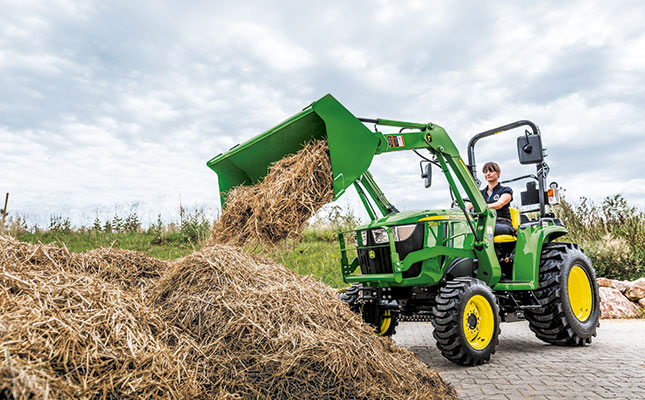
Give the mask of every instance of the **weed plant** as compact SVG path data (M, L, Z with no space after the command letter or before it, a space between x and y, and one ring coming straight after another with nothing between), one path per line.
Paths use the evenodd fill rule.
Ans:
M210 230L210 224L204 210L200 209L184 212L178 224L172 222L164 223L159 214L156 222L146 229L143 228L136 210L133 209L124 217L117 214L103 221L97 216L90 226L73 227L68 218L58 215L51 215L48 227L44 229L36 226L28 229L23 219L18 218L10 221L7 232L22 241L34 243L52 243L66 246L70 251L81 252L100 247L114 247L122 249L140 251L154 257L165 259L173 259L187 255L201 248L204 240L208 237Z
M317 241L336 242L338 239L338 234L341 232L351 231L361 223L360 219L354 215L351 209L341 207L337 205L333 205L317 216L312 220L304 231L303 236L304 241Z
M63 216L52 216L46 229L37 227L27 228L24 218L10 216L7 225L7 233L27 242L62 243L71 250L80 252L99 247L113 247L140 251L157 258L170 259L181 257L201 248L210 236L211 222L203 209L184 212L178 223L163 221L161 215L147 229L143 229L136 211L122 217L117 215L106 220L95 219L91 226L74 228ZM562 240L578 243L584 248L591 260L598 276L622 280L634 280L645 275L645 213L630 204L619 194L607 198L597 205L583 197L577 206L564 200L554 210L570 232ZM335 205L328 208L311 221L299 241L289 241L276 248L269 249L253 248L247 250L254 253L262 253L300 274L310 275L335 288L348 286L342 281L340 270L340 251L338 241L338 233L352 230L362 222L348 209Z
M340 288L348 286L342 279L340 271L340 250L337 236L341 232L352 230L362 222L349 209L335 205L324 209L312 220L304 231L300 240L296 241L290 240L276 248L269 249L253 248L247 251L267 254L277 262L302 275L309 275L334 288Z
M645 276L645 219L645 213L636 207L631 205L620 195L607 196L598 206L584 196L578 205L573 205L563 199L561 204L554 210L570 232L562 239L580 244L587 253L591 260L598 276L621 280L632 280Z
M183 237L188 241L192 243L202 243L210 237L210 232L212 223L206 217L205 213L201 208L191 213L182 213L180 225L180 231Z

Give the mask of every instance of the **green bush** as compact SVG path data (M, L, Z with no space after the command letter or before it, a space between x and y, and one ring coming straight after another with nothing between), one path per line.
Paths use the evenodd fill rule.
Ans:
M71 251L81 252L100 247L112 247L143 252L152 256L164 259L171 259L183 256L201 248L205 239L209 237L211 224L208 219L204 210L200 209L183 212L179 225L173 222L165 224L159 215L156 222L144 230L137 212L138 203L134 203L124 218L117 213L103 221L97 215L90 225L76 228L72 226L69 218L58 215L52 215L48 226L44 229L37 226L30 230L26 228L26 224L23 219L19 219L21 229L11 229L7 231L22 241L37 243L52 243L60 245L64 244Z
M196 209L196 210L182 213L181 220L180 231L186 240L192 243L201 243L209 238L211 230L211 223L207 218L203 209Z
M630 205L620 194L606 197L598 206L587 198L581 198L580 204L574 206L563 199L561 205L555 208L555 212L562 220L570 233L562 239L580 244L587 253L591 260L598 276L622 280L632 280L645 276L645 249L643 245L645 241L645 214L635 206Z
M350 208L343 208L337 205L334 205L314 219L303 232L303 240L308 241L318 241L336 242L338 238L338 233L352 230L361 223L360 219L355 216Z

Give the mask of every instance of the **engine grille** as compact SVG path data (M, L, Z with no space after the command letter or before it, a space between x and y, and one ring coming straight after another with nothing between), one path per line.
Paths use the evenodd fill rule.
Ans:
M362 274L369 274L392 273L392 264L389 245L376 245L373 239L371 232L368 232L367 239L367 246L358 248L357 252ZM409 238L403 241L396 242L395 247L400 259L403 260L409 253L419 250L423 248L424 234L424 223L419 223ZM421 262L417 262L411 266L408 270L403 272L403 277L408 278L418 276L421 271ZM373 252L373 257L370 257L370 252Z
M392 273L392 266L389 246L385 247L358 248L358 256L362 274ZM371 250L375 253L373 258L368 255Z

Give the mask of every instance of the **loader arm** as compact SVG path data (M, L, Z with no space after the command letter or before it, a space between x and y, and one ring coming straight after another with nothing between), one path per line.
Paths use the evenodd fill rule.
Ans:
M479 261L478 278L494 285L500 279L499 265L493 246L493 238L496 215L494 211L489 209L482 195L469 170L464 163L454 143L443 128L433 123L422 124L381 119L359 119L363 122L370 123L377 125L401 128L400 132L384 134L378 131L372 132L379 137L379 145L376 150L376 154L407 150L426 149L437 159L460 208L466 217L475 237L474 250ZM471 218L462 199L462 193L459 187L463 188L463 193L473 205L475 216Z
M326 139L328 143L335 201L341 196L349 186L355 186L371 219L376 220L376 211L372 208L369 199L373 201L381 214L387 215L397 211L376 184L368 170L375 155L404 150L426 149L436 157L449 184L476 238L473 247L478 263L478 278L493 286L500 279L500 267L493 248L493 237L495 218L495 211L488 209L485 201L453 142L443 128L432 123L423 124L381 119L358 119L332 96L328 94L273 128L212 158L206 164L218 174L221 203L224 208L228 190L239 185L253 185L263 180L273 162L298 151L305 144L315 140ZM365 123L400 128L399 133L385 134L376 129L370 130ZM463 189L463 193L474 206L475 216L471 217L466 211L459 185Z

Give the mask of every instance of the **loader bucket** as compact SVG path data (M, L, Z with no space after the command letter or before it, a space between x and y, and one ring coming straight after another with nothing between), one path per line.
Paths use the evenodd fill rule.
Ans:
M216 156L207 162L208 166L218 174L219 188L222 206L224 206L226 194L231 188L240 185L253 185L261 181L267 174L272 163L288 155L295 153L313 139L328 139L333 178L334 200L338 198L356 179L368 169L379 143L378 137L367 128L332 96L328 94L277 126L241 144L236 145L227 152Z

